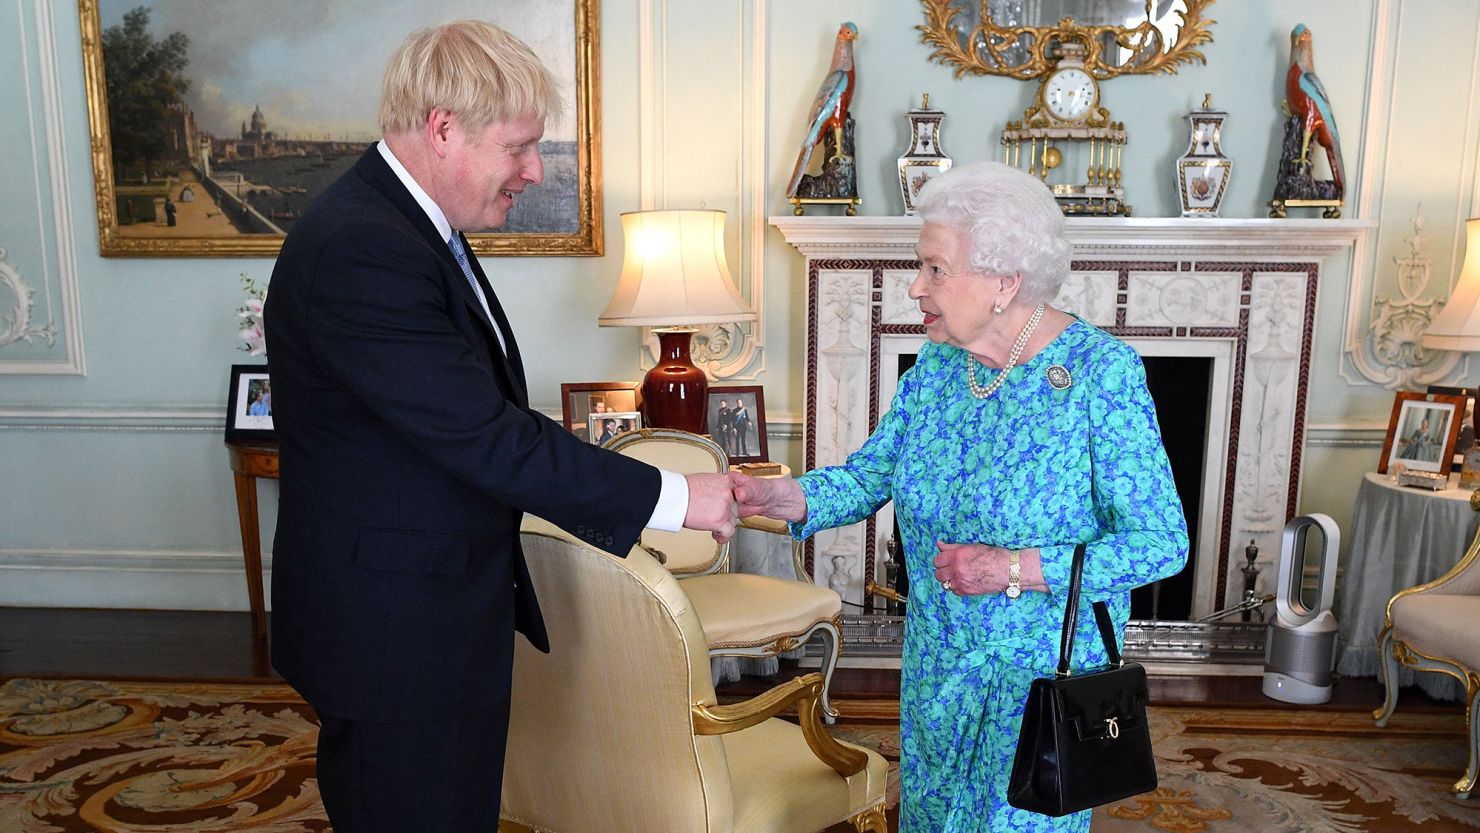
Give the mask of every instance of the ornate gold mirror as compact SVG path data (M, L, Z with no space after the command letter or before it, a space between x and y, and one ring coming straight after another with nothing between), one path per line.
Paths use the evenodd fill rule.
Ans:
M1037 78L1054 68L1057 44L1067 40L1086 45L1085 70L1099 80L1125 74L1176 73L1179 64L1207 60L1196 47L1213 40L1209 29L1214 22L1203 15L1213 0L922 0L927 23L916 27L922 34L922 42L934 46L930 59L955 67L955 74L1001 75L1024 79Z

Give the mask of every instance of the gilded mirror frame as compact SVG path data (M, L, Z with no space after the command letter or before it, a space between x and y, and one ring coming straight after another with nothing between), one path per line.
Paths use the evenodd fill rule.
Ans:
M477 254L544 256L598 256L603 254L601 149L599 106L599 0L567 0L575 12L572 18L574 89L565 91L566 118L574 120L574 150L566 149L561 158L573 159L574 198L563 197L559 207L560 230L468 235ZM83 64L100 254L106 257L276 257L286 236L281 233L234 232L200 236L180 236L120 233L112 139L110 129L100 4L112 0L78 0ZM368 57L364 76L378 90L382 66L388 55ZM365 13L375 13L370 0L363 0ZM374 125L375 112L366 115L368 124ZM498 21L491 2L489 18ZM352 155L357 158L364 149L363 143ZM547 177L552 167L547 153Z
M1025 80L1040 77L1052 69L1056 60L1049 47L1058 42L1075 41L1086 46L1085 69L1097 79L1106 79L1125 74L1177 73L1179 64L1207 61L1198 46L1213 41L1209 29L1214 22L1203 15L1214 0L1185 0L1187 7L1175 41L1166 49L1160 31L1150 22L1155 0L1146 0L1146 21L1135 27L1111 25L1079 25L1069 16L1052 26L999 26L991 19L987 0L980 0L982 22L970 32L965 42L981 44L980 50L967 50L951 21L956 15L952 0L922 0L927 23L916 26L923 43L934 47L929 59L954 68L957 79L967 74L1007 76ZM1112 36L1115 44L1134 52L1125 65L1108 64L1101 52L1107 36ZM1002 53L1020 43L1027 49L1028 60L1011 66ZM991 55L991 62L981 53Z

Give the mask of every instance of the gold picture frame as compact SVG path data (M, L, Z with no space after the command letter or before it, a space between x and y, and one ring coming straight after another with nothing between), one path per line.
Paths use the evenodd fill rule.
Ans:
M237 8L253 16L228 39L208 26L224 7L179 12L181 19L202 21L196 34L206 43L258 44L264 52L284 53L284 43L297 43L293 58L310 62L309 67L276 67L282 88L223 90L213 77L204 111L220 111L224 95L243 103L262 95L256 111L243 111L240 136L228 139L206 130L189 101L188 61L165 83L176 100L141 117L132 109L122 121L144 125L133 133L111 124L105 43L133 44L126 16L144 8L146 44L188 53L191 31L173 27L168 34L148 30L150 15L166 5L144 5L139 0L78 0L100 253L106 257L275 257L295 215L356 159L380 133L374 124L383 61L412 28L454 19L456 7L438 8L440 0L418 3L415 23L395 15L404 29L380 54L355 54L364 66L345 67L311 46L333 36L333 22L374 18L383 8L369 0L331 5L343 18L330 17L331 4L293 4L294 14L275 15L268 6L289 0L264 0ZM519 19L523 27L509 26L540 54L542 45L572 52L567 66L551 67L566 94L566 114L541 143L546 162L544 188L529 190L504 231L468 236L479 255L598 256L603 254L599 97L599 0L556 0L570 9L570 31L563 29L563 14L546 9ZM264 111L325 80L353 85L368 107L354 137L277 138ZM116 138L126 142L152 131L147 140L167 157L140 160L137 143L128 144L127 162L116 158ZM114 70L143 64L155 72L164 61L118 61ZM312 27L292 24L304 11L321 16ZM486 17L498 25L500 5L489 2ZM218 50L201 50L211 64L225 62ZM523 29L546 22L555 28L532 35ZM133 102L155 100L148 95L134 95ZM222 166L239 168L226 178Z

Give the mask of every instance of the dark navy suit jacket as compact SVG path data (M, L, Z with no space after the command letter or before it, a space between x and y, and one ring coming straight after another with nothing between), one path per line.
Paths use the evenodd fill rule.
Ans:
M315 202L289 233L273 272L264 315L281 463L280 501L272 571L273 663L317 710L348 719L392 721L441 719L507 694L514 628L548 651L547 637L517 537L523 512L535 513L610 553L626 554L652 514L661 486L657 469L594 447L528 406L524 374L511 326L475 260L473 267L507 341L507 356L445 240L374 146Z

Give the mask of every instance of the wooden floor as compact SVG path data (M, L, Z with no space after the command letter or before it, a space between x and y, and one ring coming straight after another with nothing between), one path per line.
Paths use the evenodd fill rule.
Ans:
M0 607L0 677L40 676L103 679L197 679L258 681L278 678L270 665L266 643L252 639L249 615L245 613L99 610ZM1278 705L1261 694L1259 675L1249 676L1158 676L1150 679L1153 702L1165 705L1181 703L1239 706ZM893 670L839 669L833 682L837 697L897 698L900 674ZM1381 688L1375 678L1338 679L1329 708L1375 708L1380 704ZM749 677L721 687L721 695L745 697L801 672L795 663L784 663L781 672L773 678ZM1412 687L1400 697L1400 708L1458 708L1452 704L1436 703Z

